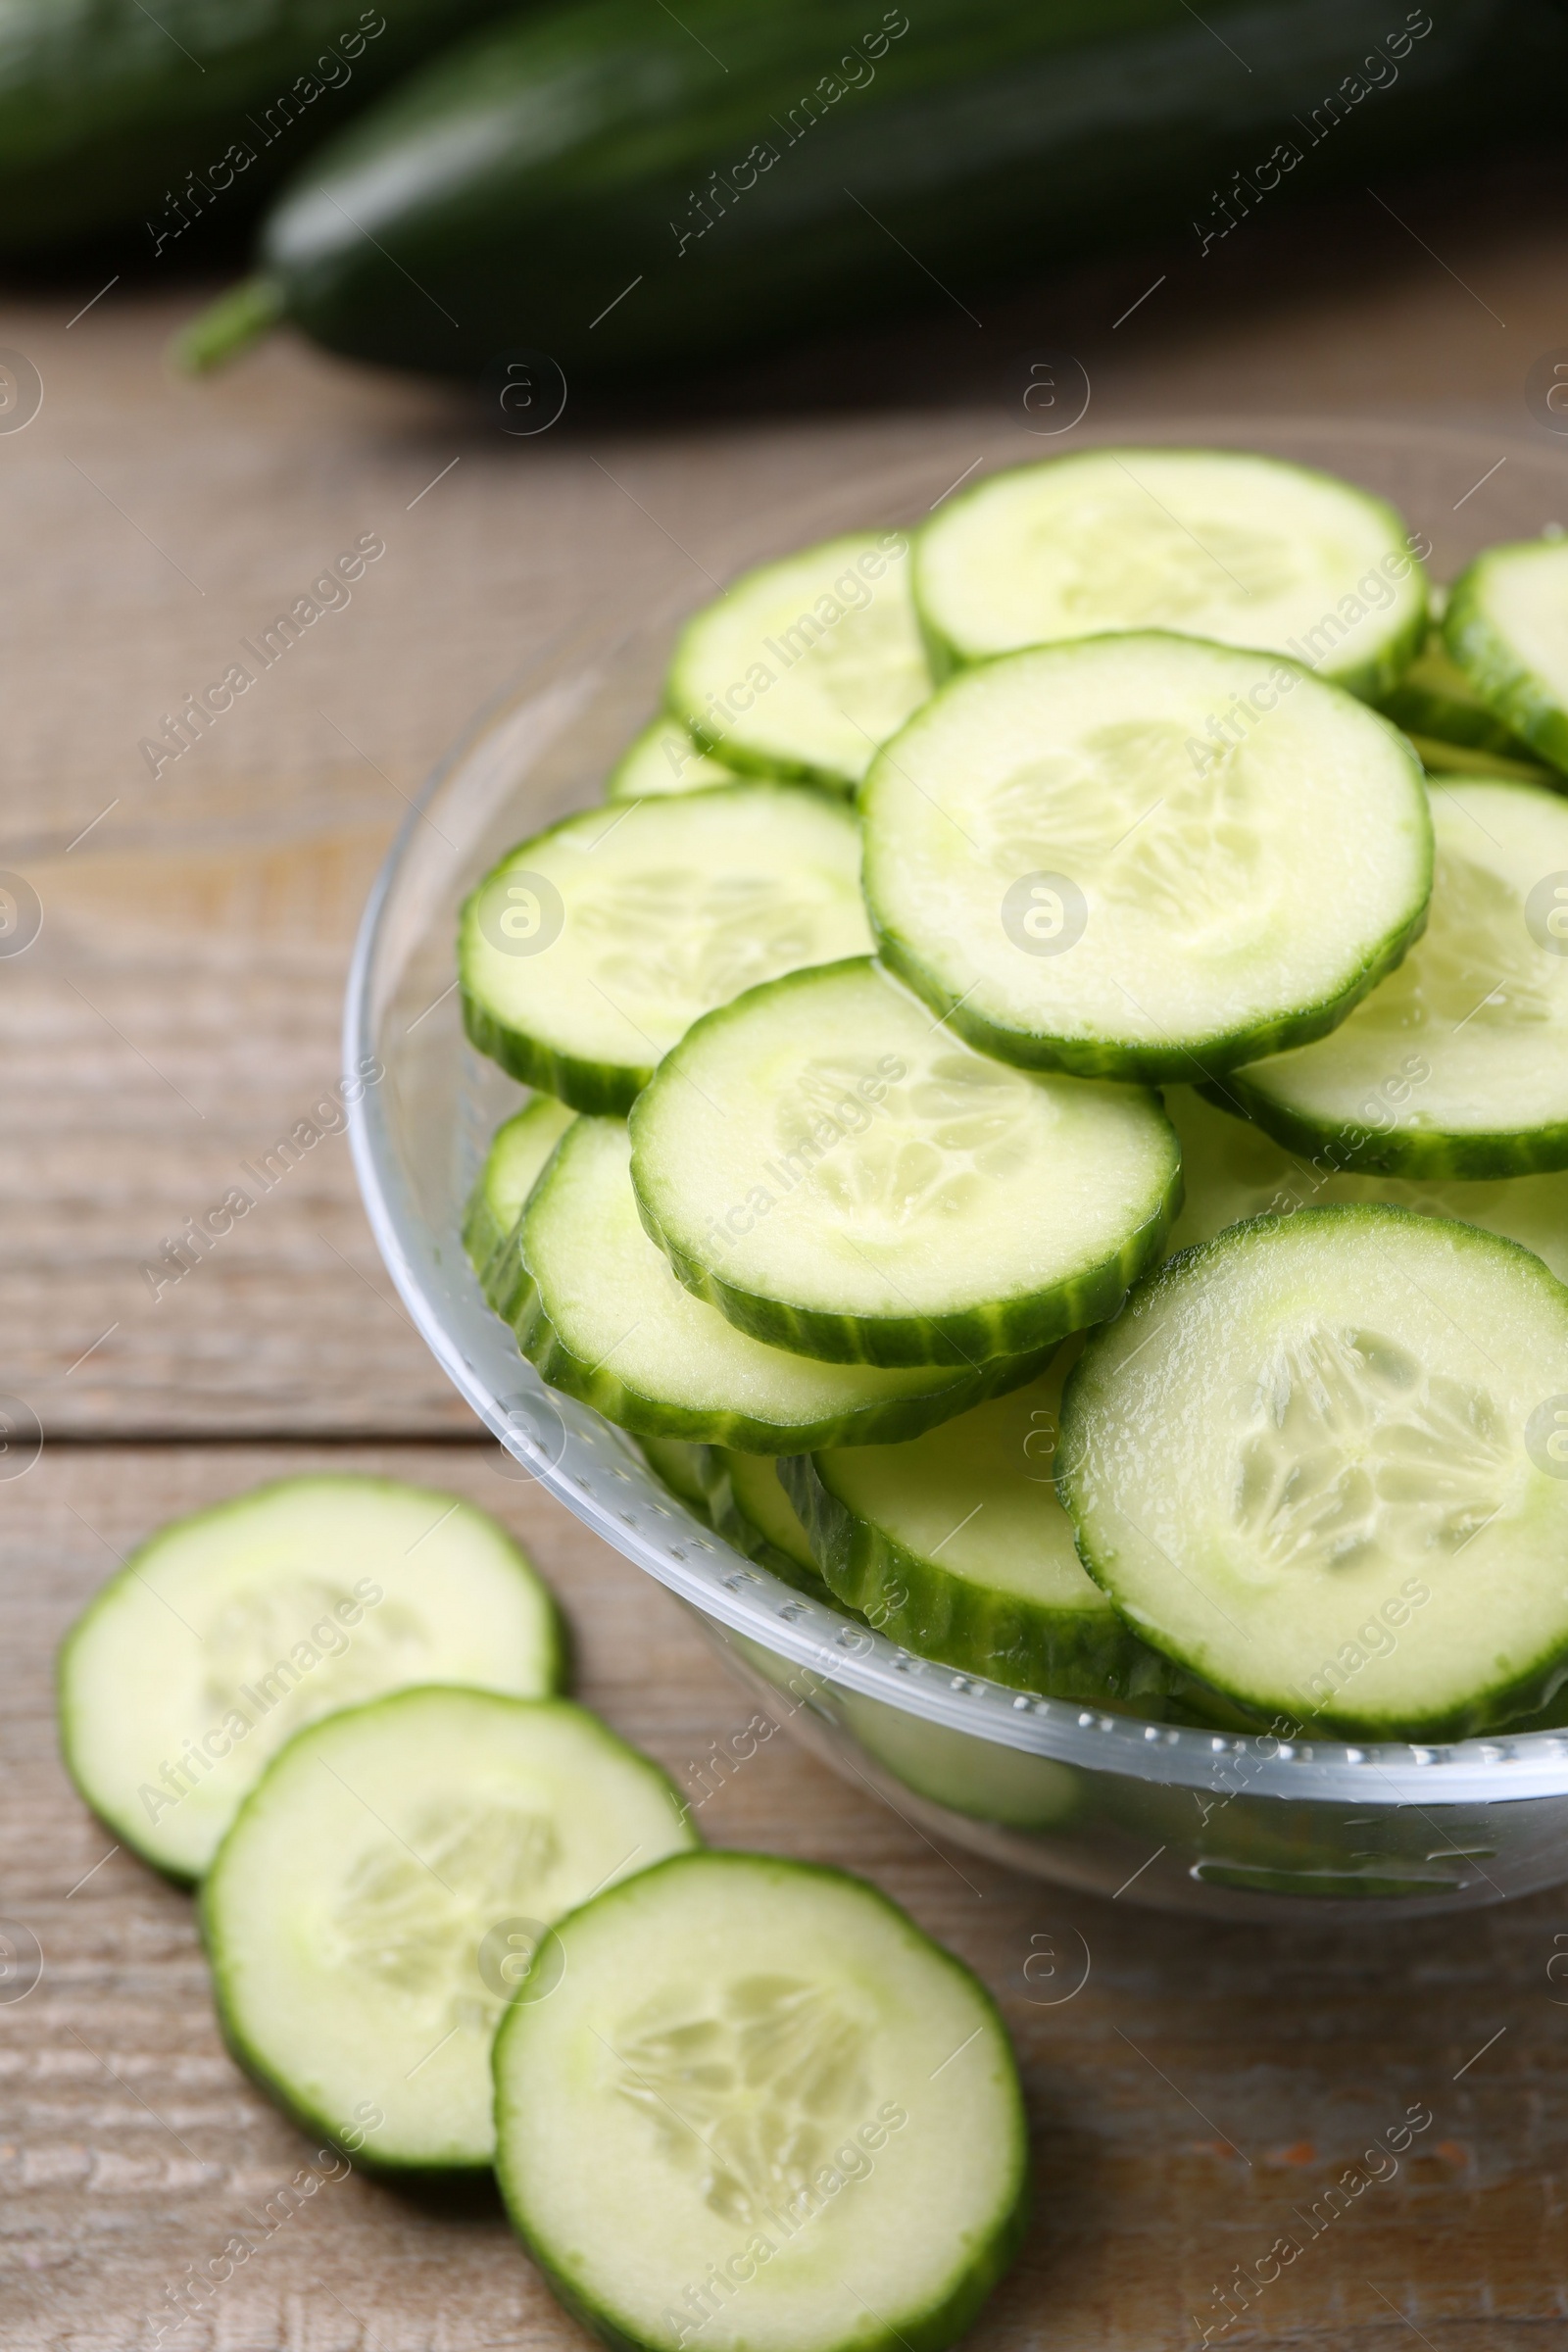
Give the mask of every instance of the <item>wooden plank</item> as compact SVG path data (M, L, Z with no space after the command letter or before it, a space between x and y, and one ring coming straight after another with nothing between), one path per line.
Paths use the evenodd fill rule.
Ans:
M1519 402L1529 357L1554 346L1563 245L1544 178L1498 172L1490 204L1465 172L1395 202L1411 233L1355 192L1333 215L1255 224L1111 327L1165 264L1121 256L1057 290L847 349L758 368L727 407L628 402L538 443L501 444L456 395L342 368L281 341L214 385L172 383L160 345L196 297L120 289L67 327L94 287L9 304L6 334L43 368L45 411L0 446L0 516L25 587L8 611L7 764L0 859L39 888L46 928L25 957L0 959L7 1096L0 1164L0 1388L29 1396L52 1436L36 1470L0 1488L0 1912L37 1933L47 1973L24 2002L0 2001L0 2344L15 2352L142 2352L187 2265L203 2264L310 2152L230 2065L214 2033L188 1902L109 1847L56 1763L48 1667L60 1632L114 1559L160 1520L287 1468L334 1461L423 1478L489 1502L534 1545L577 1625L584 1693L685 1782L753 1713L675 1605L476 1446L73 1448L64 1434L459 1433L468 1423L394 1307L358 1209L342 1138L327 1135L191 1275L155 1298L141 1269L336 1078L340 988L357 909L405 799L476 707L573 615L708 588L766 513L806 514L819 486L929 455L933 497L1009 426L1017 459L1050 452L1013 419L1012 352L1063 342L1091 368L1097 420L1277 412L1462 417L1548 445ZM1554 1955L1568 1947L1568 1900L1377 1931L1216 1928L1092 1901L934 1847L781 1735L727 1779L700 1817L714 1838L863 1868L978 1968L1000 1996L1026 2065L1039 2188L1029 2250L974 2336L982 2351L1158 2352L1199 2341L1475 2352L1562 2340L1565 2117ZM404 2352L578 2344L494 2213L415 2201L358 2178L329 2182L239 2271L209 2315L165 2337L186 2352ZM386 541L346 606L321 616L190 752L153 777L137 745L366 530ZM1337 2201L1329 2188L1411 2102L1434 2116L1389 2181ZM1286 2233L1300 2250L1229 2323L1216 2293Z
M47 913L37 945L3 971L12 1150L0 1156L0 1218L28 1245L0 1263L0 1326L7 1330L5 1388L26 1398L49 1431L455 1429L472 1425L410 1325L368 1238L354 1184L338 1084L341 977L360 906L384 847L385 831L362 824L276 846L138 853L91 849L32 868ZM191 1250L184 1220L202 1218L236 1187L253 1204L208 1251ZM275 1152L279 1137L305 1145L291 1156Z
M1568 2144L1564 1998L1546 1970L1568 1938L1563 1897L1381 1930L1214 1927L1036 1885L954 1847L946 1854L782 1734L730 1773L698 1816L712 1840L832 1861L869 1875L977 1969L999 1997L1025 2066L1037 2174L1036 2217L1025 2258L970 2338L977 2352L1021 2352L1047 2341L1084 2352L1164 2352L1200 2340L1391 2352L1419 2338L1452 2352L1559 2341L1568 2313L1561 2204ZM280 1473L331 1463L430 1481L492 1508L528 1544L569 1610L583 1695L695 1790L701 1766L755 1711L675 1602L584 1532L529 1482L500 1476L490 1447L96 1449L50 1446L29 1475L0 1487L0 1909L42 1944L45 1975L24 2001L0 2002L0 2337L9 2352L143 2352L176 2284L238 2234L259 2245L205 2312L163 2339L186 2352L467 2352L484 2345L566 2352L584 2339L558 2312L488 2201L456 2206L353 2178L328 2180L269 2238L253 2217L313 2151L229 2063L215 2034L189 1901L118 1850L71 1791L55 1755L49 1663L62 1631L121 1553L161 1520ZM1226 2330L1216 2292L1284 2237L1299 2249ZM1411 2109L1432 2119L1396 2158L1365 2155Z
M1039 334L1027 300L999 308L986 333L887 342L889 407L807 406L783 417L764 368L721 422L635 401L520 443L491 430L458 393L338 367L282 337L222 378L197 386L170 378L162 346L198 295L160 287L113 291L69 326L86 294L13 303L6 332L41 368L45 406L25 431L4 437L0 527L24 557L28 593L12 608L0 867L24 873L44 903L44 932L25 956L0 957L0 1042L8 1071L0 1205L12 1246L0 1266L0 1380L58 1433L452 1432L466 1420L398 1311L358 1211L342 1139L328 1140L186 1279L156 1297L142 1269L335 1081L340 993L354 923L390 832L435 758L530 654L583 613L632 613L682 588L701 597L762 538L804 530L824 488L915 464L935 498L988 453L1026 460L1057 446L1026 429L1004 356ZM1126 261L1105 262L1075 279L1061 317L1095 380L1094 420L1152 405L1161 420L1208 409L1432 405L1434 383L1522 430L1509 339L1413 244L1390 302L1388 257L1323 271L1305 223L1283 220L1264 237L1298 298L1289 319L1267 316L1220 250L1117 333ZM1544 242L1521 262L1505 186L1491 209L1471 207L1456 267L1485 280L1530 349L1543 347L1556 249ZM242 651L367 533L383 546L349 594L265 663ZM243 696L155 777L141 750L182 701L239 658L257 669ZM945 355L935 375L893 361L908 348Z
M43 371L46 405L0 467L0 523L27 551L31 594L16 607L0 868L21 874L43 905L43 932L24 954L0 957L0 1037L8 1077L0 1211L15 1243L0 1267L1 1382L57 1433L453 1432L469 1422L397 1306L359 1211L345 1143L331 1135L184 1279L158 1288L163 1247L253 1168L336 1084L342 987L357 920L389 837L435 759L531 654L592 604L608 625L679 588L706 596L770 508L783 535L824 482L928 449L933 496L945 479L953 429L916 420L772 433L760 468L756 435L705 440L699 467L686 441L513 444L446 393L353 374L280 342L231 377L201 389L167 378L160 348L189 297L95 307L74 330L43 301L19 308L13 334ZM263 661L265 630L366 535L383 548L338 604ZM143 755L184 697L241 661L254 681L176 760Z

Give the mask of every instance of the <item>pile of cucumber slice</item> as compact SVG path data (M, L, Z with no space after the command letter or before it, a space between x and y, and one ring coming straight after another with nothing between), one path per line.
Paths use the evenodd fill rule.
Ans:
M997 2008L973 1976L865 1882L806 1863L701 1848L689 1806L660 1768L560 1690L566 1650L554 1599L505 1531L459 1498L366 1477L290 1478L162 1530L129 1560L77 1621L61 1655L61 1720L66 1758L83 1795L125 1844L198 1892L219 2019L233 2056L323 2148L413 2184L495 2171L511 2217L556 2292L618 2352L679 2352L700 2332L732 2350L764 2341L815 2352L945 2346L965 2328L1020 2244L1027 2207L1026 2126L1015 2063ZM513 1131L501 1155L511 1169L525 1152Z
M1031 1691L1142 1715L1368 1738L1434 1738L1553 1720L1568 1682L1568 543L1559 534L1484 553L1445 594L1428 583L1424 540L1383 500L1328 475L1246 452L1098 448L979 480L911 531L852 534L750 572L684 626L658 715L612 771L605 804L517 846L468 898L458 951L468 1037L542 1092L499 1133L468 1211L468 1249L485 1293L541 1374L636 1437L657 1476L750 1557L923 1656Z

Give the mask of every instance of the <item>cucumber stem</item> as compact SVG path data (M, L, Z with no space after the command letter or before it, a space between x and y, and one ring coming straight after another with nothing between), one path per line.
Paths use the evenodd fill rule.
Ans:
M174 365L183 372L200 375L225 365L267 334L284 314L283 286L277 279L262 274L246 280L223 293L175 337L171 348Z

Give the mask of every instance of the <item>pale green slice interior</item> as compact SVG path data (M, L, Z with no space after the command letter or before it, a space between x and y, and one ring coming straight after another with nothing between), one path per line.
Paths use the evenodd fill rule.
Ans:
M505 1234L514 1225L529 1192L560 1138L574 1116L569 1107L550 1096L538 1095L499 1128L492 1142L480 1178L486 1203L497 1227Z
M1467 607L1478 606L1516 680L1516 692L1535 707L1568 711L1568 541L1544 539L1494 549L1483 556L1464 580L1468 594L1455 602L1454 616L1458 620ZM1507 714L1516 727L1527 715L1522 704Z
M963 661L1109 630L1168 629L1244 648L1285 651L1329 678L1355 678L1378 667L1398 643L1418 640L1426 604L1425 576L1409 555L1402 523L1392 508L1344 482L1278 461L1237 452L1144 449L1092 451L992 477L948 505L921 532L916 558L917 598L930 626Z
M745 1415L777 1434L776 1452L805 1449L812 1427L830 1417L856 1415L890 1400L937 1396L953 1389L969 1368L930 1365L894 1369L817 1361L752 1339L685 1288L642 1226L630 1178L630 1148L623 1122L583 1118L561 1150L550 1179L535 1198L524 1224L524 1250L544 1311L558 1337L582 1365L599 1369L628 1391L680 1411L713 1415L717 1439L728 1416Z
M1143 1088L1026 1073L973 1052L870 961L856 960L758 993L694 1038L640 1101L635 1124L637 1187L669 1246L749 1292L810 1308L871 1317L961 1310L1051 1289L1110 1258L1158 1214L1176 1165L1173 1141L1155 1097Z
M540 1094L497 1129L470 1200L465 1222L465 1245L483 1282L499 1250L509 1242L529 1192L574 1113L552 1096Z
M698 1444L677 1439L644 1436L638 1439L639 1447L657 1478L671 1492L706 1518L708 1511L707 1489L704 1474L706 1456L710 1449Z
M1432 627L1419 653L1401 675L1395 689L1382 702L1383 709L1415 739L1425 734L1455 749L1467 752L1478 768L1485 767L1484 749L1492 744L1521 753L1526 750L1482 701L1469 677L1455 664L1447 653L1440 626Z
M862 775L873 753L930 693L930 681L909 590L910 550L904 533L855 534L810 548L744 576L685 625L665 689L670 709L718 759L743 768L805 776L849 787Z
M484 2164L494 2147L489 2049L497 2022L551 1923L603 1886L696 1841L666 1778L584 1710L564 1700L523 1704L452 1690L421 1690L318 1726L280 1759L234 1826L205 1889L205 1928L226 2027L251 2061L313 2120L341 2132L368 2099L386 2119L365 2144L371 2162L436 2166Z
M1443 741L1408 729L1408 739L1420 758L1429 777L1445 781L1451 775L1469 776L1478 774L1523 782L1552 784L1554 771L1542 761L1515 759L1498 752Z
M1052 1831L1067 1822L1080 1804L1085 1785L1073 1767L951 1729L874 1699L846 1691L837 1698L845 1719L865 1751L913 1792L951 1810L1023 1830Z
M307 1722L409 1685L439 1680L532 1697L556 1689L563 1665L554 1604L515 1544L482 1512L447 1494L352 1475L288 1479L165 1528L105 1589L72 1634L62 1662L61 1716L72 1771L91 1803L138 1851L180 1876L200 1875L241 1802L278 1747Z
M825 1450L814 1457L819 1476L846 1508L944 1574L1043 1608L1113 1617L1109 1601L1078 1561L1071 1523L1056 1497L1053 1473L1063 1377L1078 1349L1069 1342L1038 1380L901 1445Z
M877 930L917 960L934 988L1005 1031L1158 1051L1225 1039L1335 1001L1417 915L1427 893L1431 837L1419 767L1397 731L1358 703L1280 662L1168 636L1111 638L1018 655L954 679L876 763L863 792L866 895ZM1076 895L1084 919L1075 938L1040 919ZM1207 732L1211 716L1237 728L1228 746Z
M1451 703L1459 712L1476 719L1489 715L1469 679L1447 656L1440 628L1434 627L1424 642L1420 652L1401 676L1400 689L1404 694L1424 696L1436 707Z
M1065 1400L1063 1489L1088 1562L1134 1627L1223 1690L1262 1709L1376 1730L1472 1724L1477 1704L1568 1650L1568 1485L1539 1438L1541 1408L1568 1394L1568 1292L1531 1255L1473 1228L1373 1206L1306 1210L1281 1221L1238 1228L1152 1277L1086 1349Z
M666 716L660 716L638 735L612 772L607 784L607 799L616 801L679 794L736 781L735 772L700 750L686 727Z
M1291 1214L1302 1207L1377 1201L1476 1225L1535 1250L1558 1279L1568 1283L1568 1171L1481 1181L1416 1180L1333 1172L1286 1151L1256 1126L1214 1107L1189 1088L1165 1089L1165 1106L1180 1139L1186 1199L1167 1243L1172 1252L1212 1238L1232 1223L1266 1214Z
M1399 966L1327 1038L1248 1066L1244 1082L1268 1102L1321 1126L1359 1130L1362 1134L1464 1135L1568 1126L1568 801L1537 786L1470 777L1433 787L1437 858L1427 927Z
M736 1506L762 1540L773 1545L797 1566L817 1576L820 1572L806 1530L791 1499L780 1483L776 1462L768 1458L717 1447ZM846 1452L862 1450L851 1447Z
M497 2045L498 2172L512 2214L545 2261L613 2338L665 2349L694 2340L739 2352L805 2352L805 2347L949 2340L920 2330L974 2269L990 2270L1022 2187L1022 2116L1012 2060L994 2008L974 1981L871 1888L841 1876L760 1857L716 1855L673 1863L613 1892L564 1927L564 1975L547 2001L517 2003ZM710 2289L715 2271L728 2275L731 2292Z
M632 1069L651 1067L701 1012L782 971L863 952L869 939L858 887L859 840L853 815L821 794L783 784L747 783L588 811L518 847L474 896L466 911L461 953L465 987L493 1018L576 1059ZM542 876L559 896L564 917L558 935L535 953L509 953L500 924L514 876Z

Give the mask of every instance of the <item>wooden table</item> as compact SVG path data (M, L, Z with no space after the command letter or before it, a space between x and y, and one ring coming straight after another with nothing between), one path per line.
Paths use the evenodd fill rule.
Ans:
M1551 446L1523 405L1526 368L1559 340L1567 235L1548 227L1556 169L1526 163L1392 188L1396 222L1359 197L1274 223L1112 327L1163 260L1136 254L989 309L983 330L954 318L750 370L684 409L628 399L532 442L505 443L446 392L361 377L280 341L209 387L171 382L159 355L189 289L73 287L12 303L2 334L42 371L43 412L0 446L9 635L2 867L25 875L44 906L37 942L0 966L6 1055L1 1386L26 1401L46 1431L35 1467L0 1485L4 1639L0 1648L0 1913L37 1936L45 1973L24 2000L0 2002L0 2347L15 2352L129 2352L152 2343L168 2288L225 2242L309 2152L220 2050L188 1903L119 1850L70 1792L54 1751L49 1661L64 1627L127 1547L165 1518L282 1472L329 1462L425 1479L485 1503L528 1544L573 1618L584 1697L683 1780L749 1707L672 1602L501 1462L425 1356L370 1247L341 1137L327 1136L214 1254L154 1297L162 1246L334 1082L343 968L359 906L408 797L460 724L556 627L720 567L738 520L913 452L962 454L1009 392L1010 355L1045 340L1076 351L1092 373L1097 418L1297 413L1468 420L1509 449ZM703 1813L713 1839L834 1860L870 1874L982 1972L1016 2034L1034 2117L1039 2215L1026 2256L976 2330L976 2347L1158 2352L1200 2340L1477 2352L1568 2342L1565 2180L1568 1896L1374 1932L1206 1927L1057 1890L933 1845L789 1742L769 1742ZM173 2341L185 2352L395 2352L579 2344L487 2201L424 2202L357 2177L325 2186ZM154 777L138 744L364 531L384 537L386 556L197 747ZM1401 2163L1314 2238L1298 2219L1410 2106L1434 2118ZM1216 2291L1290 2230L1304 2251L1226 2332Z

